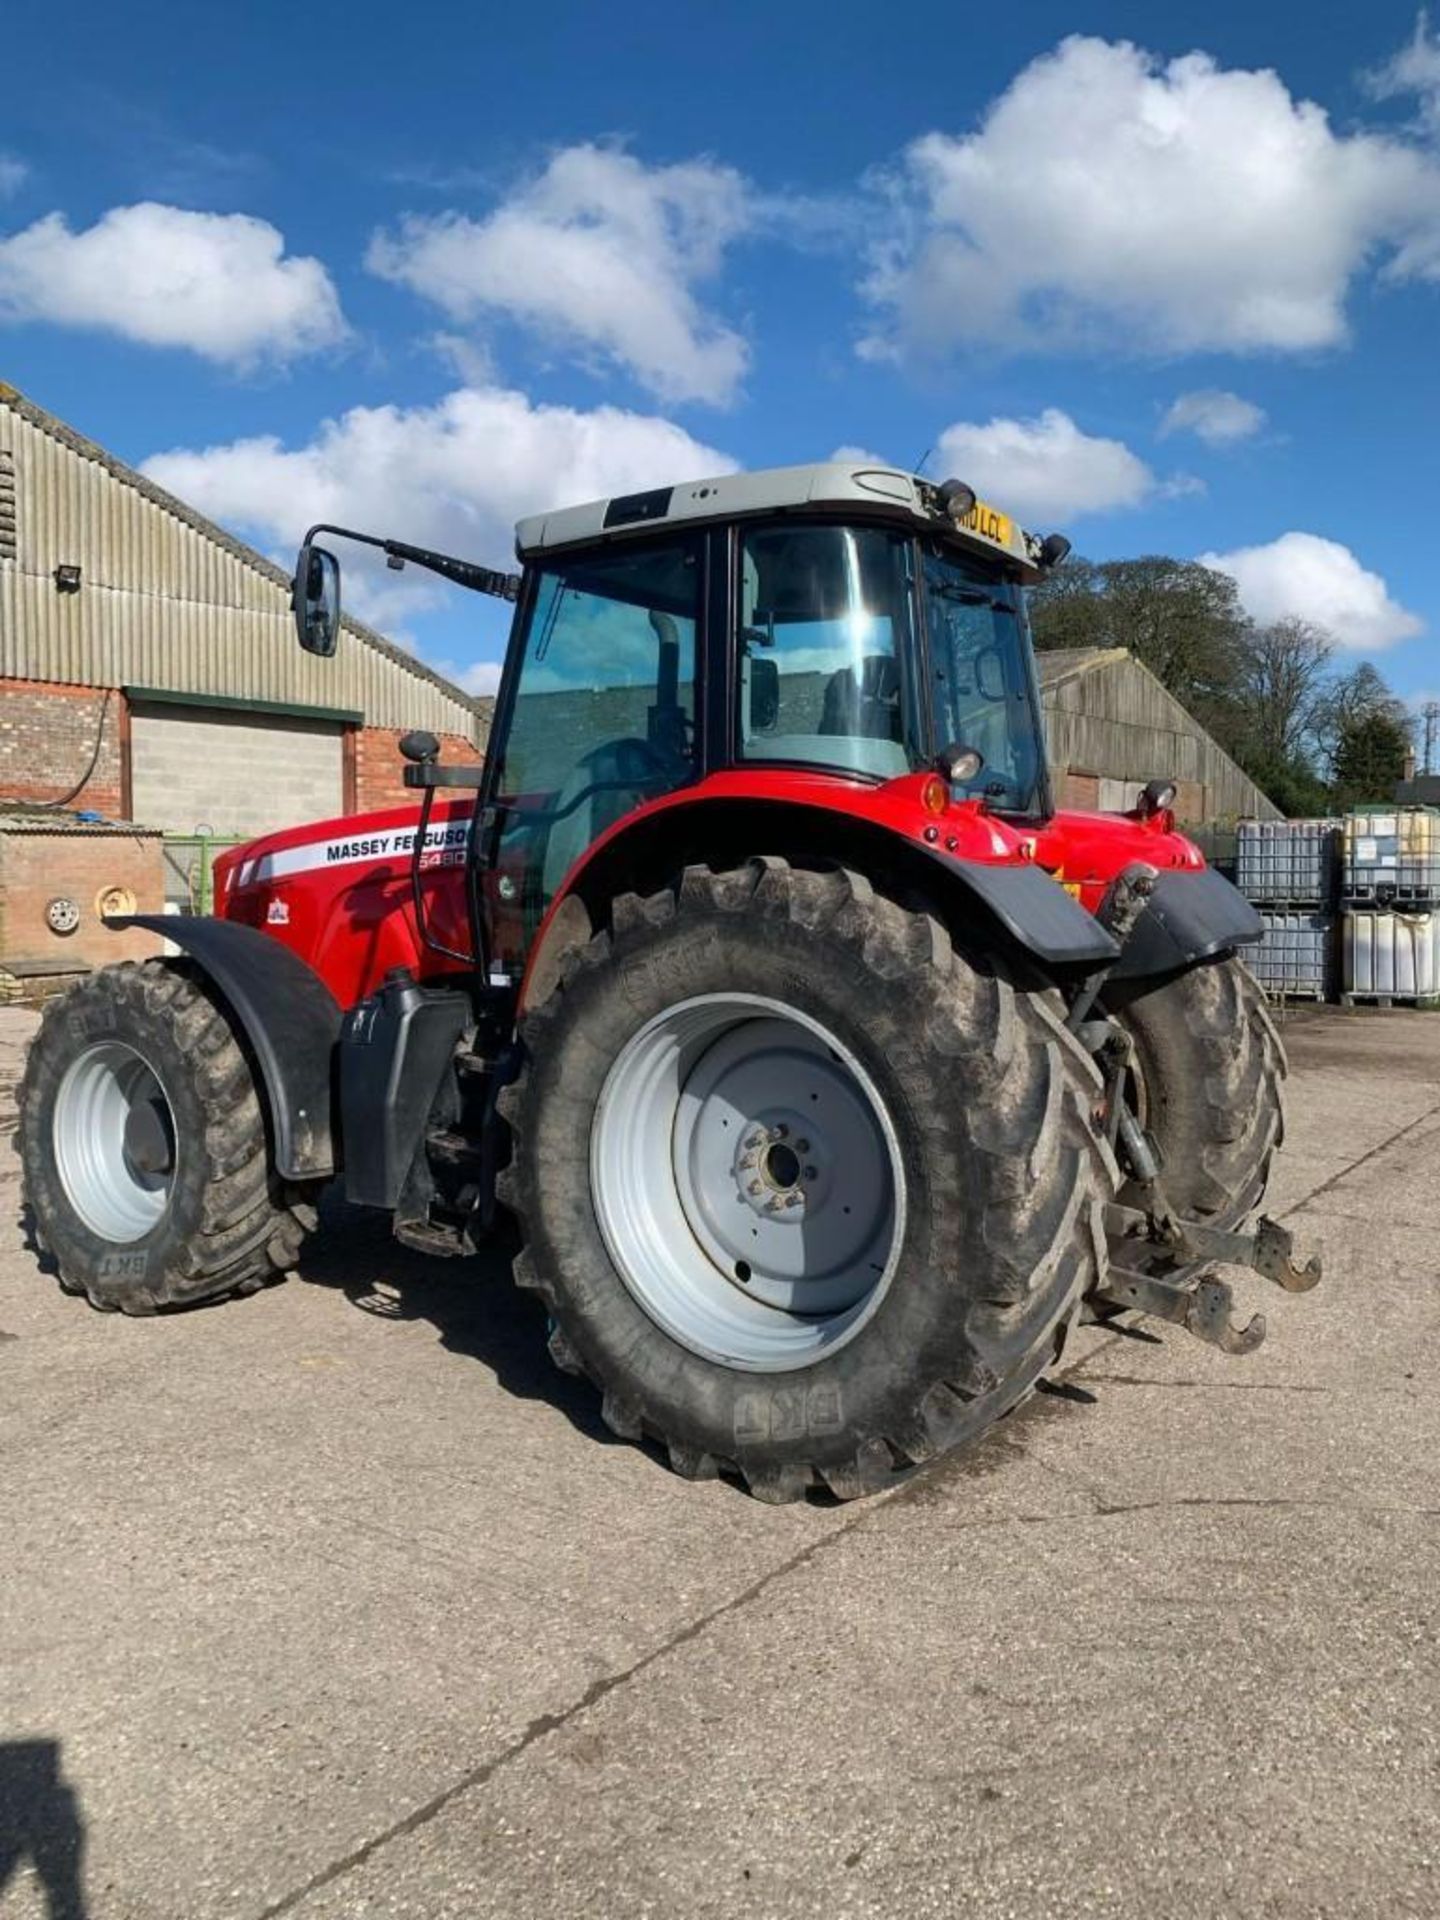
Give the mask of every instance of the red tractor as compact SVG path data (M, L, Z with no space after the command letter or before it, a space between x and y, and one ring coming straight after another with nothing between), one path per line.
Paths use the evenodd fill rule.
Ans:
M302 646L329 655L339 640L339 566L315 536L338 533L517 605L484 765L443 765L431 735L401 743L419 806L274 833L226 855L217 868L218 918L132 922L165 931L186 957L102 969L49 1006L23 1081L20 1146L34 1235L66 1290L138 1314L259 1287L292 1266L324 1185L391 1214L399 1238L432 1254L467 1255L509 1212L523 1239L514 1278L545 1301L555 1362L594 1381L614 1432L657 1440L683 1475L736 1474L761 1498L864 1494L987 1428L1036 1386L1079 1318L1139 1308L1237 1352L1257 1344L1264 1323L1235 1326L1217 1264L1246 1263L1292 1290L1314 1284L1273 1222L1245 1232L1282 1134L1282 1047L1237 949L1261 933L1255 912L1173 826L1171 784L1156 778L1128 815L1057 812L1049 788L1023 591L1068 551L1059 535L1037 541L962 486L855 464L727 476L566 509L520 523L520 576L339 528L315 528L300 551L294 602Z

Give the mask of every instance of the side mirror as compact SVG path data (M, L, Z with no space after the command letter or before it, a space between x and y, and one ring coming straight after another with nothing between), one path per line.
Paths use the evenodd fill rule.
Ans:
M307 544L300 549L292 590L292 605L300 647L308 652L323 657L333 656L338 644L341 612L339 563L329 550Z
M752 654L748 661L749 679L749 729L750 734L771 732L778 721L780 702L780 679L778 665L773 659L757 658Z

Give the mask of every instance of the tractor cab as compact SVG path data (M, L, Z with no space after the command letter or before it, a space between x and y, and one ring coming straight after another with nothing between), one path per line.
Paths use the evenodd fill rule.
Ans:
M518 525L519 578L382 541L390 560L413 558L483 590L515 597L517 612L489 743L480 809L495 831L477 836L477 858L493 873L492 917L517 904L531 933L585 853L635 809L734 770L782 784L787 774L841 778L863 791L942 765L954 800L973 799L992 813L1034 823L1051 811L1023 591L1069 548L1059 535L1040 542L956 481L941 485L876 467L831 464L712 479L534 516ZM328 652L339 629L337 563L315 545L316 528L302 550L295 602L302 645ZM434 777L453 784L459 769L434 769Z

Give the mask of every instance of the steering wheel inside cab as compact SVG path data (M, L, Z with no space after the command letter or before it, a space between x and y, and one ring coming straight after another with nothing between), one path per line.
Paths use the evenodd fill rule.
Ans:
M631 736L601 743L582 756L547 809L550 823L545 845L542 880L545 897L551 898L574 863L598 837L643 800L673 789L683 777L674 756L641 737Z

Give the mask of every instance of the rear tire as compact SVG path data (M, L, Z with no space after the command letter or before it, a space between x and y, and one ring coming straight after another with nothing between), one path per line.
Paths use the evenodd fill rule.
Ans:
M293 1266L307 1228L314 1223L313 1190L285 1186L273 1169L262 1102L249 1060L227 1009L205 978L181 962L153 960L100 969L48 1004L20 1085L17 1149L22 1157L24 1195L37 1246L53 1263L63 1290L85 1294L95 1308L141 1314L256 1289Z
M512 1162L500 1185L524 1236L515 1279L540 1293L553 1317L552 1356L601 1388L605 1422L623 1438L654 1437L685 1476L737 1472L759 1498L780 1502L821 1484L843 1499L877 1490L917 1463L977 1436L1020 1400L1052 1362L1105 1257L1102 1205L1114 1190L1115 1166L1089 1119L1100 1092L1093 1064L1064 1028L1057 996L1020 990L995 963L962 959L935 918L880 897L858 874L801 872L770 858L723 874L692 866L665 892L616 899L609 926L567 959L558 988L523 1020L526 1067L500 1101L515 1136ZM736 1233L764 1246L768 1218L793 1219L793 1304L786 1306L783 1258L725 1269ZM719 1160L703 1128L733 1124Z
M1116 1010L1135 1041L1143 1123L1160 1150L1162 1185L1179 1214L1228 1231L1242 1223L1263 1199L1273 1156L1284 1136L1283 1082L1287 1069L1283 1046L1269 1013L1263 991L1238 956L1208 960L1150 990L1116 1001ZM1129 1186L1120 1198L1139 1205L1138 1192Z

